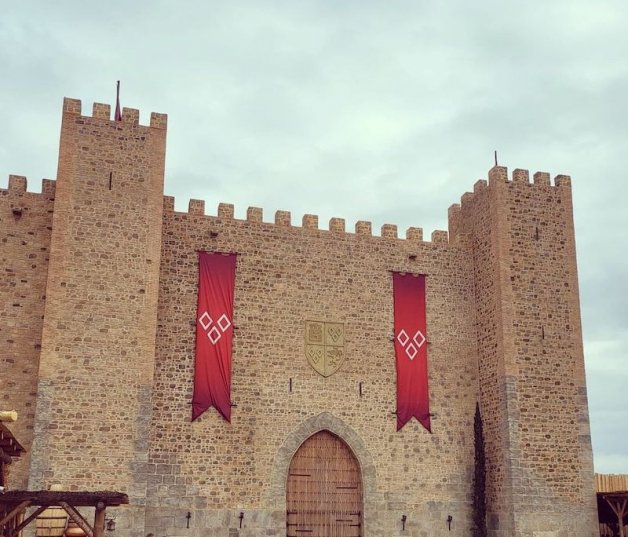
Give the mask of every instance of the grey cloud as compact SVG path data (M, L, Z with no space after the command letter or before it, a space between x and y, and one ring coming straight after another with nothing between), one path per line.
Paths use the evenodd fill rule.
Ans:
M27 174L32 189L37 191L40 177L55 177L62 96L82 98L85 114L90 112L92 101L112 102L116 80L122 80L122 105L140 108L145 123L151 110L169 114L166 192L177 197L177 207L184 210L190 197L205 199L208 213L221 201L233 202L240 217L249 205L263 206L268 221L276 208L292 210L294 222L304 213L319 213L323 227L330 216L346 217L348 230L357 219L372 220L376 230L382 223L424 227L426 237L433 228L447 228L447 207L485 176L497 148L501 164L572 175L585 341L596 466L599 471L627 471L628 446L613 439L628 438L628 418L611 425L624 393L621 382L628 374L626 286L628 263L623 247L628 236L628 178L622 167L628 143L626 93L628 89L627 36L628 11L623 0L506 4L492 0L473 2L284 1L132 2L116 0L106 3L38 0L7 4L0 19L0 103L0 186L9 173Z

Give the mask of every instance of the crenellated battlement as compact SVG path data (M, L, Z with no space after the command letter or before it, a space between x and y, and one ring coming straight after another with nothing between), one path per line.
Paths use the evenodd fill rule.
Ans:
M49 179L41 179L41 192L27 191L28 183L26 176L14 175L9 175L8 181L8 185L6 189L0 188L0 195L8 196L25 194L40 195L45 199L54 199L56 187L56 181Z
M344 218L334 217L330 218L327 229L319 227L319 216L314 214L304 214L299 225L295 225L292 221L292 215L290 211L280 210L275 211L273 222L265 222L262 208L248 206L245 219L236 219L234 204L219 203L215 215L205 214L205 201L196 199L189 199L187 212L181 212L175 211L175 198L171 196L164 196L163 207L164 213L174 213L228 220L288 228L298 228L306 230L323 231L335 234L341 234L346 233L359 236L374 237L384 239L405 240L415 242L430 242L441 245L449 245L449 233L444 230L436 230L431 233L431 241L423 241L423 229L418 227L408 227L405 233L405 239L399 236L397 224L382 224L379 236L373 234L373 227L371 222L362 220L355 222L353 233L346 231L346 222Z
M472 203L477 195L498 184L519 185L529 185L530 187L571 188L571 177L567 175L556 175L554 178L554 184L551 183L549 172L535 172L533 175L533 181L530 183L529 171L525 169L517 169L513 170L511 179L508 176L508 168L501 166L494 166L488 173L488 181L483 179L477 181L474 185L473 192L466 192L461 196L461 200L459 204L452 204L449 209L449 214L450 218L460 211L462 207Z
M499 184L514 185L527 185L533 188L571 188L571 176L559 174L555 176L552 184L549 173L540 171L533 174L531 182L529 171L524 169L514 169L510 178L506 167L497 166L488 171L488 180L480 179L474 184L473 192L467 192L462 195L459 203L452 204L448 210L448 218L450 225L457 220L464 207L472 204L477 196ZM244 221L251 223L325 231L337 234L342 233L350 233L355 235L379 237L373 231L372 222L363 220L355 222L353 232L347 230L345 218L331 217L327 229L319 227L319 215L309 214L303 215L300 225L295 225L292 220L292 215L290 211L276 210L273 222L264 222L263 209L256 207L248 207ZM219 203L216 215L205 214L205 200L189 199L187 214L194 216L203 216L237 220L234 215L235 213L233 204ZM411 227L405 231L405 240L416 242L428 242L444 245L449 244L456 233L439 230L432 231L429 242L423 239L423 228ZM27 180L24 176L10 175L7 189L0 189L8 195L27 192ZM42 179L41 192L29 192L33 194L39 194L48 199L54 199L56 187L56 180ZM379 238L386 239L403 239L399 234L397 224L383 224L380 229ZM93 116L108 121L112 106L94 102L93 109ZM80 114L81 104L79 100L65 98L64 108L67 112ZM164 212L175 212L174 197L164 196L163 206ZM167 116L160 114L152 114L151 127L157 126L163 117L163 125L167 124ZM127 122L134 123L138 116L133 109L124 109L131 112L127 115Z
M488 186L499 183L530 184L541 186L552 186L559 187L570 186L570 176L564 175L559 175L555 176L553 186L550 180L550 174L547 172L538 171L533 174L533 182L530 183L529 176L529 171L525 169L515 169L512 173L512 177L509 179L507 167L501 166L495 166L488 171ZM480 186L477 188L481 189L484 187ZM481 182L479 180L476 185Z
M460 215L465 207L469 207L479 195L494 188L498 185L527 185L531 188L556 189L570 188L571 180L569 175L556 175L552 185L549 172L535 172L531 183L528 169L515 169L509 178L507 167L497 166L489 170L487 179L479 179L474 185L473 192L466 192L461 197L460 203L453 203L448 210L449 231L439 230L433 231L429 241L424 241L422 228L410 227L405 231L405 240L416 242L430 242L441 245L458 244L460 232L459 225ZM319 215L309 214L303 215L300 226L293 224L291 212L281 210L275 211L274 222L264 222L263 209L256 207L248 207L244 221L251 223L327 231L331 233L347 233L345 219L336 217L330 218L327 229L319 228ZM379 237L373 233L372 222L362 220L355 222L353 235ZM213 217L205 214L205 201L193 199L189 201L187 215ZM397 226L393 224L383 224L380 229L379 239L400 239ZM235 219L233 205L220 203L215 216L221 219ZM173 197L164 196L164 212L175 212Z
M107 121L113 121L111 117L111 105L100 103L93 103L91 116L84 116L82 113L82 101L78 99L67 98L64 98L63 109L64 114L77 115L84 117L90 117ZM151 112L149 125L139 125L139 110L125 107L122 110L122 119L120 123L124 125L138 125L141 127L147 127L161 129L167 129L167 114Z

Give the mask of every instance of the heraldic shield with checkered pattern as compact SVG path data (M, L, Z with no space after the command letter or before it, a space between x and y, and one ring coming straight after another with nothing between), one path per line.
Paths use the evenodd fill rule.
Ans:
M340 369L345 359L344 338L344 323L323 321L308 320L305 324L305 352L308 362L312 367L316 371L322 376L327 377L333 374Z

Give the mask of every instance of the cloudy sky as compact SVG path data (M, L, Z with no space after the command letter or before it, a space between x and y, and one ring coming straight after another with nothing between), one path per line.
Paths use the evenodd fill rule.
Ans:
M433 229L446 229L446 209L488 172L496 148L501 165L572 175L587 373L596 472L628 472L628 255L624 250L628 237L628 177L624 169L628 148L628 5L625 0L572 0L541 2L387 0L183 1L23 1L4 4L0 18L0 187L5 187L9 173L29 176L31 190L39 190L41 177L55 178L62 96L82 98L84 113L91 114L91 102L114 102L116 79L122 80L122 105L141 109L140 121L147 124L150 111L169 113L166 193L177 196L177 209L186 210L188 197L204 199L209 213L221 201L235 203L237 217L243 217L248 206L263 207L268 221L277 209L291 210L297 223L303 213L319 214L323 226L331 216L346 217L348 228L358 219L372 220L376 230L383 223L423 227L427 237Z

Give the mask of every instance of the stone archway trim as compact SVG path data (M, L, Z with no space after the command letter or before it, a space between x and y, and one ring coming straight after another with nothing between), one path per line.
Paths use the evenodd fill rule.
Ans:
M285 510L286 506L286 486L290 462L298 449L305 440L314 434L322 430L327 430L338 436L350 447L357 459L361 469L364 498L365 502L376 494L377 490L375 465L371 456L359 435L350 427L340 419L327 412L323 412L304 421L287 436L284 442L277 452L271 474L270 484L266 497L267 508Z

